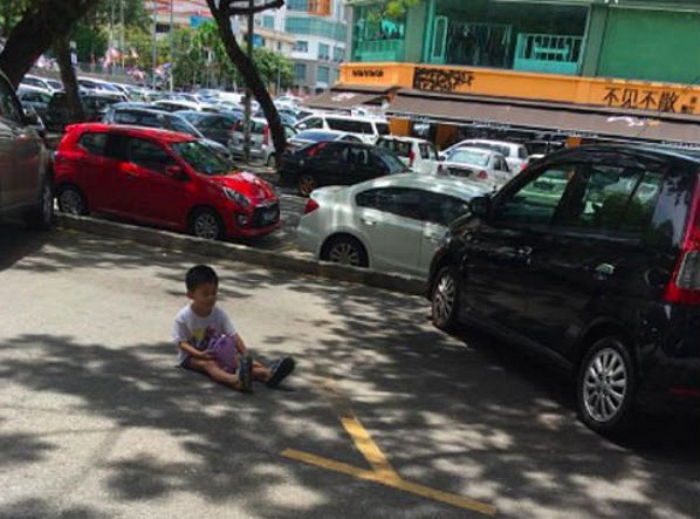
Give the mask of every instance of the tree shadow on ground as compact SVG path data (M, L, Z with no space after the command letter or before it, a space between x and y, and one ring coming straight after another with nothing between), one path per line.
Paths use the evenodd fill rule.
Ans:
M318 380L331 379L399 473L408 480L495 504L504 518L558 515L605 518L650 517L660 510L673 517L693 517L697 514L700 455L697 420L656 423L637 431L639 439L629 444L614 443L590 432L576 420L569 377L483 334L464 329L456 339L434 329L427 320L427 305L419 298L349 284L333 282L200 257L187 256L74 233L53 239L12 268L56 272L85 268L134 270L133 277L146 262L157 267L159 279L176 294L185 268L194 263L209 262L222 272L222 288L246 302L262 289L303 295L309 306L298 310L289 334L268 334L263 341L270 356L297 349L300 371L291 382L294 392L257 391L253 397L232 393L199 376L173 368L172 349L167 343L136 344L118 348L84 342L78 337L37 333L16 335L0 344L0 379L22 393L28 401L7 403L0 410L25 406L28 413L41 395L59 395L65 415L87 416L119 431L112 447L91 458L89 468L116 501L126 506L185 493L222 506L233 499L247 515L262 517L397 517L462 517L475 514L280 457L279 452L290 447L361 467L369 467L343 430ZM20 470L24 465L48 463L63 446L60 439L36 431L0 437L3 470ZM101 517L105 510L76 507L73 517ZM295 501L280 496L281 489L295 488L301 497ZM21 509L22 501L0 508L0 516ZM28 501L39 510L48 505L39 495ZM319 339L310 342L309 327L323 331Z

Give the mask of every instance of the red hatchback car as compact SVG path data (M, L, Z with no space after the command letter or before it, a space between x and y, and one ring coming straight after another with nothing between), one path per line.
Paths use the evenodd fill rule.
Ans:
M156 129L88 123L69 126L60 143L54 159L56 193L60 210L74 214L105 213L162 227L188 231L198 237L216 239L227 237L252 237L270 233L280 226L279 202L271 185L253 174L231 172L232 165L190 135Z

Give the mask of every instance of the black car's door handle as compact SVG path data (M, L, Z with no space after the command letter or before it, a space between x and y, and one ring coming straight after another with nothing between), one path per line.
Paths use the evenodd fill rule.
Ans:
M610 277L615 273L615 267L612 263L603 262L594 267L588 267L587 271L588 270L592 272L594 279L601 281L607 280Z

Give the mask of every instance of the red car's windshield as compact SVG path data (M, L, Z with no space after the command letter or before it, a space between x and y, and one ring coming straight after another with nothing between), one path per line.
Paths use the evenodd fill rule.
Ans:
M220 175L228 173L232 168L231 164L220 157L205 145L197 141L186 141L172 144L172 149L196 171L203 174L210 175Z

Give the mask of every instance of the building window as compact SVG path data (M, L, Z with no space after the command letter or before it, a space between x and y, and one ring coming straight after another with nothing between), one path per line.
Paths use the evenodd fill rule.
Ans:
M339 69L334 69L333 72L332 76L333 78L333 83L337 83L339 81L340 71Z
M330 58L330 50L329 45L319 43L318 50L318 59L323 60L329 60Z
M262 17L263 23L263 27L270 29L274 29L275 27L275 17L272 15L265 15Z
M294 66L294 70L295 80L299 82L307 80L306 79L306 75L307 69L306 64L302 63L295 63Z
M344 60L345 56L345 49L340 47L334 47L333 53L333 57L334 61L338 62L342 62Z
M288 10L292 11L296 11L307 12L308 10L308 0L287 0L286 4Z
M330 75L330 71L329 67L325 67L321 66L317 68L317 82L321 83L325 83L328 84L329 82Z
M297 52L308 52L308 41L299 40L294 43L293 50Z
M285 29L287 33L296 34L305 34L314 35L331 39L344 43L347 39L347 28L345 24L336 22L322 18L312 17L305 17L287 16Z

